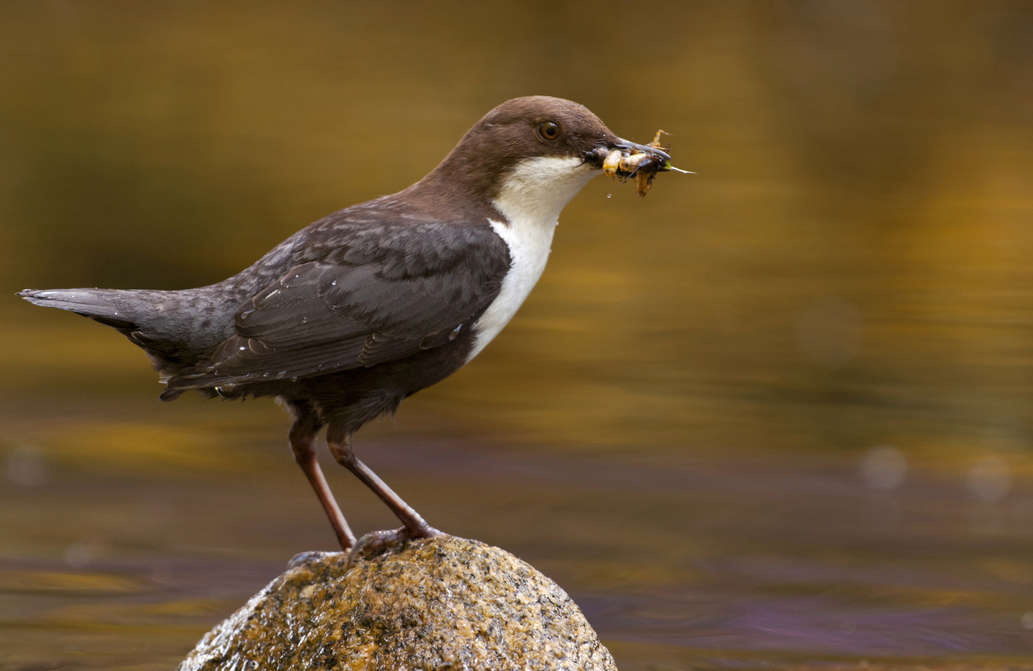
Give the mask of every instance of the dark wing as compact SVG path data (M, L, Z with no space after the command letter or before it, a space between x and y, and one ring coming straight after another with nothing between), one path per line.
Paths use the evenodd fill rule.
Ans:
M307 248L294 255L297 265L241 306L234 316L235 334L167 382L170 390L198 388L321 375L396 360L449 342L483 313L499 293L502 280L511 265L507 245L486 225L455 226L433 221L407 222L369 227L342 221L314 232Z

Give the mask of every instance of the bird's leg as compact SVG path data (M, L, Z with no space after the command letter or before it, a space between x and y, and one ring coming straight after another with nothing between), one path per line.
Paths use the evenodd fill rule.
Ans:
M353 556L359 548L371 543L379 545L403 538L428 538L441 535L441 532L427 524L420 515L387 486L373 471L355 456L350 444L350 437L346 436L340 440L328 435L328 446L337 462L349 469L387 505L403 524L403 528L395 532L376 532L363 537L352 552Z
M319 465L314 447L316 436L322 424L312 406L303 402L290 402L289 405L295 416L295 420L290 431L290 444L296 460L308 479L327 515L342 548L346 552L355 547L356 539L333 496Z

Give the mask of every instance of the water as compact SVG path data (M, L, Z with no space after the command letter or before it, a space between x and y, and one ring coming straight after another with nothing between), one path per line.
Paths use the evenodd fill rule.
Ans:
M673 161L699 175L659 175L647 199L600 177L564 211L549 267L519 315L470 367L404 403L398 417L360 432L356 451L436 527L509 549L558 581L577 600L623 668L1033 668L1033 50L1033 14L1023 3L837 2L518 5L348 8L319 3L235 9L182 2L173 8L51 2L3 5L0 14L0 279L6 288L84 286L178 288L214 282L244 267L297 228L337 208L405 187L431 168L475 119L505 98L532 93L560 95L585 103L623 137L645 143L659 127L671 132ZM142 354L110 329L10 298L0 302L0 669L169 668L211 627L276 575L301 550L332 549L333 535L286 445L287 417L270 402L156 401L159 388ZM361 533L393 524L384 507L323 455L328 477L353 527Z
M1033 489L1027 477L993 502L974 496L966 487L965 473L945 462L911 467L898 488L875 488L864 479L863 454L686 449L660 453L629 449L579 454L542 446L455 440L452 429L416 412L397 426L377 425L356 449L434 525L509 549L558 581L576 599L624 668L749 667L795 668L828 663L859 669L864 663L903 668L921 658L949 668L1027 668L1033 628L1029 627ZM115 407L49 406L46 418L27 412L3 420L26 444L7 453L7 478L2 493L0 584L4 606L0 638L6 668L168 668L206 631L281 571L292 554L303 549L334 549L332 533L283 441L286 419L268 403L185 402L180 409L126 398ZM330 463L325 470L353 527L362 531L389 527L393 521L372 495Z

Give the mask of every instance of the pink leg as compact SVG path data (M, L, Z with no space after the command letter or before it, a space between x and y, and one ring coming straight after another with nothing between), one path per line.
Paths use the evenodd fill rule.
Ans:
M349 438L345 437L342 441L328 438L328 446L336 461L347 468L354 474L382 500L402 522L404 529L402 536L409 538L428 538L442 534L441 532L429 526L417 512L408 505L371 470L355 456L351 448Z
M290 444L297 462L304 472L321 503L335 532L343 551L349 551L356 544L356 539L332 494L319 465L314 447L315 439L321 425L314 411L307 404L290 403L296 418L290 432Z

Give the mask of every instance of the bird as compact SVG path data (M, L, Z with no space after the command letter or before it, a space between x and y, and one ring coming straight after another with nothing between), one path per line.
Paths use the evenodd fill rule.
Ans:
M597 116L580 104L555 97L531 96L507 100L480 119L441 162L422 179L400 192L339 210L298 231L245 270L221 282L187 290L130 290L90 288L22 291L17 294L35 305L68 310L114 328L146 352L165 387L159 398L168 402L193 389L211 398L275 397L293 416L288 445L324 509L343 552L354 552L362 545L441 535L354 454L351 436L377 416L394 413L405 398L450 376L477 356L513 317L543 272L562 208L615 157L646 154L656 170L671 169L668 155L654 144L642 146L615 136ZM324 428L329 452L388 506L402 524L400 529L376 532L357 540L327 484L316 455L317 437Z

